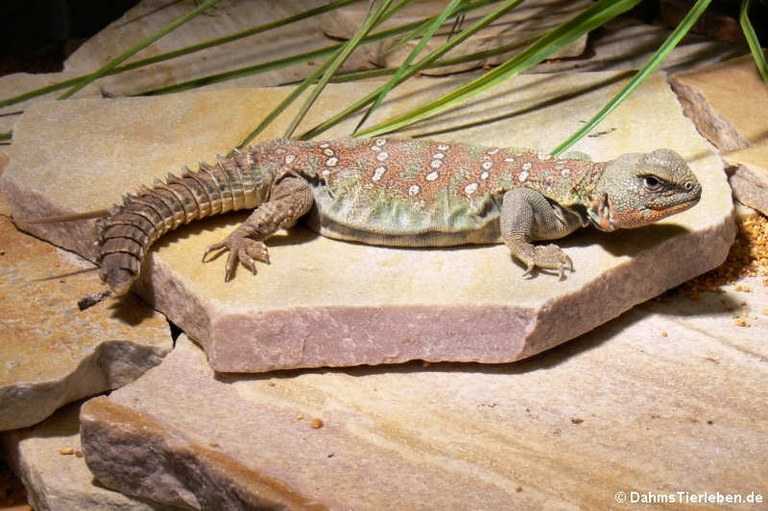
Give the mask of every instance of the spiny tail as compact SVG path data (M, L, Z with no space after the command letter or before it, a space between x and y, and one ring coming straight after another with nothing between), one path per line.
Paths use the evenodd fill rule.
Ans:
M210 216L247 208L253 208L265 200L271 183L270 176L254 171L254 162L251 152L237 152L231 157L218 159L217 164L212 166L201 163L198 171L193 172L185 168L180 177L169 175L164 182L159 182L151 188L142 187L137 193L124 197L123 204L112 209L109 217L99 222L101 230L98 241L100 245L100 278L109 285L110 291L83 298L81 306L90 306L110 295L119 296L126 294L139 276L149 249L153 243L166 233L192 221Z

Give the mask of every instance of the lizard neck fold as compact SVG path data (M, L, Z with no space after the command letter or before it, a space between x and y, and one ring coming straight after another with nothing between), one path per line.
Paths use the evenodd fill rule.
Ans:
M575 184L574 190L580 202L585 208L585 214L584 223L585 225L590 223L600 230L609 232L617 229L618 227L612 214L613 205L608 194L600 192L598 189L599 184L604 175L606 164L605 162L593 162L588 170L582 174L581 178Z

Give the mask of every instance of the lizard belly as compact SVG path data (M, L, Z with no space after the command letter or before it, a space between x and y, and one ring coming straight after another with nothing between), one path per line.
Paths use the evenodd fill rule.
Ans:
M490 196L471 202L459 200L447 193L437 195L437 200L423 202L414 197L393 197L363 189L350 190L334 194L324 187L318 187L313 190L315 204L308 218L309 228L326 237L375 245L409 247L442 247L469 244L502 243L499 222L500 210L495 200Z

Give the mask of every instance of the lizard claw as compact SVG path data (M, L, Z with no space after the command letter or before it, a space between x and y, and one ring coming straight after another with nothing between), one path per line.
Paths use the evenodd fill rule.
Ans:
M570 273L574 272L572 259L560 249L557 245L550 244L548 245L541 245L533 247L532 253L525 254L523 259L526 264L526 270L523 275L525 277L532 277L534 270L538 268L549 270L557 270L559 280L564 280L566 268Z
M257 261L268 265L270 262L267 246L261 241L254 240L250 238L231 235L222 241L209 246L203 254L202 262L207 262L217 257L226 250L228 255L225 267L225 282L230 281L234 276L238 263L241 264L253 274L257 274ZM210 253L221 251L210 259L207 259Z

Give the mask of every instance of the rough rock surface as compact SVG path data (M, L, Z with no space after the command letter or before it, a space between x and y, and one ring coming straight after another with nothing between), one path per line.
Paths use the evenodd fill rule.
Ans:
M598 134L574 148L605 160L626 152L672 147L686 157L704 185L702 204L657 226L607 235L585 231L561 243L573 259L577 271L562 283L545 275L525 281L503 246L440 250L395 250L327 240L299 230L271 240L272 263L254 277L241 270L234 282L223 283L223 257L210 265L199 262L205 247L221 238L243 217L223 217L196 224L162 240L151 258L142 294L206 349L215 371L254 372L301 367L394 363L408 360L506 362L533 355L587 331L650 298L721 263L734 236L730 194L720 163L683 115L664 79L657 76L614 113ZM13 162L3 181L17 219L103 208L142 183L234 145L284 90L271 89L214 91L157 98L70 102L32 106L17 125ZM615 74L521 76L505 89L485 95L437 121L422 123L415 132L446 140L547 149L576 129L603 99L621 86ZM26 227L42 237L93 257L93 221ZM387 116L418 104L457 84L456 80L416 81L378 114ZM360 85L333 87L309 122L337 109L341 101L362 93ZM513 112L506 118L498 115L501 108Z
M79 429L79 402L61 409L42 423L33 427L4 433L0 439L4 445L16 473L20 474L26 488L28 500L35 511L102 511L106 510L141 511L171 509L165 506L129 497L99 485L85 464L81 448Z
M751 57L747 56L727 61L723 63L673 75L671 81L683 104L686 114L692 118L701 132L724 153L723 157L729 166L729 181L734 195L740 202L768 215L768 128L765 121L768 116L768 91L759 74Z
M3 297L0 311L0 431L30 426L41 421L66 403L128 383L159 362L172 346L167 320L136 299L130 299L121 307L79 312L76 303L79 297L98 289L94 284L94 267L81 259L17 231L7 216L9 212L4 195L0 195L0 293Z
M686 113L694 121L700 132L722 151L732 151L746 148L753 144L768 141L768 128L765 123L768 116L768 93L751 56L745 56L714 65L676 74L671 77L671 82L683 105ZM743 101L746 96L750 101Z
M214 375L201 350L183 337L163 363L129 386L84 404L81 415L83 449L89 467L100 482L125 493L191 509L248 509L284 505L293 509L556 509L616 509L615 493L721 492L765 495L768 423L768 400L764 392L767 316L758 312L768 306L765 297L730 291L724 295L708 294L695 301L683 296L644 305L569 344L514 365L416 365L295 373L256 377ZM728 309L748 297L750 328L736 326ZM669 504L642 506L661 511Z
M766 142L752 146L749 148L728 153L723 156L729 166L729 181L735 197L742 203L760 212L764 215L768 215L768 140Z

